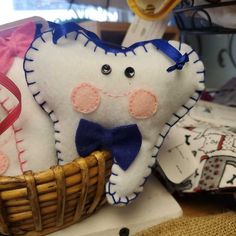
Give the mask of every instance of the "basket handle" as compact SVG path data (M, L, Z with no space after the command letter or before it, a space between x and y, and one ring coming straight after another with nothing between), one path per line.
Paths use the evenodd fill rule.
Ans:
M13 94L17 99L19 103L12 109L9 113L0 123L0 135L4 132L19 118L21 111L22 106L21 99L21 93L19 89L12 80L11 80L5 75L1 73L0 74L0 84L3 86Z

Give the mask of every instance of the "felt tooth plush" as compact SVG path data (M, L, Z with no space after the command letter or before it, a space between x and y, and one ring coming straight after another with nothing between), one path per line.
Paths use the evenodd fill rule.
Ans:
M18 175L27 170L32 170L37 171L46 169L57 163L56 157L52 123L48 116L40 108L33 98L28 88L25 78L23 67L24 55L34 38L35 32L35 25L32 21L17 28L7 37L0 37L0 72L12 80L17 86L21 92L21 98L22 108L20 117L5 132L0 135L0 175ZM4 87L0 85L0 119L2 120L15 108L18 103L17 99Z
M120 49L111 48L105 43L73 23L68 23L43 33L34 41L26 54L24 66L28 86L39 105L48 113L54 124L57 156L60 164L73 160L78 154L83 157L95 150L101 148L109 149L113 156L113 163L111 176L106 186L106 195L109 203L120 206L126 205L136 198L143 189L144 183L151 172L151 168L154 164L160 147L166 135L171 127L192 108L198 99L204 87L204 67L194 50L188 45L173 41L154 40L137 43L128 48Z

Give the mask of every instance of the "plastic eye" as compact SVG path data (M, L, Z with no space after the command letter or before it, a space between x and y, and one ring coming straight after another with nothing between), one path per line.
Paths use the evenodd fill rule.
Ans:
M101 72L105 75L106 75L110 74L112 70L110 66L111 65L105 64L104 64L101 69Z
M131 67L127 67L124 72L126 77L129 78L130 78L134 77L135 73L135 72L134 68Z

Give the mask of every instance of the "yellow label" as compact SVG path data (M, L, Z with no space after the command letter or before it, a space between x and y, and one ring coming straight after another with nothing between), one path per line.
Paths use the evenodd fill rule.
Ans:
M128 0L128 4L131 10L137 15L141 18L148 20L152 20L161 19L165 17L180 1L181 0Z

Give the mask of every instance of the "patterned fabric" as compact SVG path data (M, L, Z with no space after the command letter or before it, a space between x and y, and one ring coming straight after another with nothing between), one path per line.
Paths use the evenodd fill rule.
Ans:
M230 124L231 119L236 117L232 114L236 113L236 108L229 108L232 112L228 118L229 120L225 117L224 121L217 121L217 116L219 120L219 115L216 111L219 105L215 106L214 103L205 103L199 103L197 108L194 108L186 117L182 119L178 125L178 129L182 130L182 136L178 138L183 140L182 145L191 151L197 167L194 173L180 184L176 184L172 183L166 179L169 185L177 191L187 193L207 191L212 192L227 192L225 193L235 192L236 188L236 133L235 131L236 125L231 124L231 126L222 126L220 123ZM169 135L169 139L174 139L176 130L173 129ZM207 116L210 116L216 122L215 124L207 122ZM219 111L227 111L227 107L221 105ZM205 121L199 120L199 117L205 117ZM208 109L210 105L211 109ZM168 143L166 143L167 147Z

